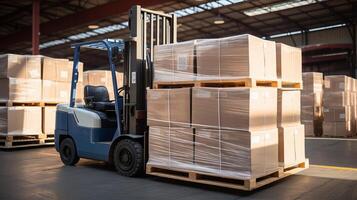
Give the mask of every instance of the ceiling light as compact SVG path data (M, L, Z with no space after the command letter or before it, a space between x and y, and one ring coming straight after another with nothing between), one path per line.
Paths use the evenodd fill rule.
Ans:
M224 19L219 15L214 19L214 24L218 25L223 24L225 23Z
M88 25L88 28L91 29L95 29L99 28L99 25L93 24L92 25Z

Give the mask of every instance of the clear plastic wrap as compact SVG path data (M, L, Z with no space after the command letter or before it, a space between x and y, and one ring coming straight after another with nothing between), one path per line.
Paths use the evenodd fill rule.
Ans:
M41 101L42 93L41 84L41 80L39 79L32 79L12 78L8 78L4 79L0 79L1 90L0 91L0 100L3 101L8 101L8 100L12 101L33 102L37 102Z
M246 34L237 36L215 39L203 39L195 40L173 44L155 46L154 52L154 61L155 73L154 77L156 82L169 82L182 81L205 80L219 80L245 78L251 78L263 80L277 80L276 67L276 51L275 42L271 41L267 41L251 35Z
M283 44L281 43L277 43L276 45L277 67L277 75L282 81L293 82L302 82L302 56L301 49Z
M6 54L2 54L4 55L0 55L0 78L13 78L34 79L41 79L41 56L35 55L26 55Z
M149 159L148 164L167 168L193 170L216 175L223 177L242 179L256 178L278 171L278 129L274 129L250 132L246 131L240 131L209 129L197 129L172 127L159 127L151 126L149 132Z
M43 132L41 127L42 121L42 116L41 107L34 106L28 107L22 106L20 107L0 107L0 134L9 135L37 135Z
M43 57L42 60L42 79L45 80L50 80L60 82L71 82L72 78L73 66L73 62L68 60L69 59L60 59L47 57ZM78 82L83 82L83 63L80 62L78 68L79 74L78 78Z
M350 92L342 92L344 91L339 92L335 91L337 92L328 91L330 92L325 91L323 95L323 100L324 106L346 106L351 105L351 97Z
M303 85L302 95L309 95L312 93L318 93L323 91L323 85L324 83L323 78L323 74L318 72L304 72L306 73L302 73Z
M111 71L107 70L88 70L90 71L85 71L83 77L83 87L87 85L100 86L104 86L108 89L109 95L110 100L114 100L114 93L112 79ZM123 73L116 72L116 76L118 88L122 87L123 85Z
M331 76L325 76L324 85L324 91L327 92L346 91L351 91L353 87L352 88L353 83L353 79L347 76L341 75L333 75Z
M70 99L71 82L60 82L48 80L43 80L42 85L42 99L44 102L55 103L68 103ZM78 93L82 93L84 92L77 92L77 99L78 98L82 95L78 95ZM77 86L77 90L78 91L78 89L83 89L80 87L78 87L79 83Z
M295 125L297 126L293 126L279 127L279 163L285 168L291 167L297 164L297 163L301 163L305 161L305 126L303 125Z
M300 124L301 114L300 96L301 94L300 90L280 90L279 88L278 93L278 105L277 109L278 109L277 119L278 127L291 126L297 125Z

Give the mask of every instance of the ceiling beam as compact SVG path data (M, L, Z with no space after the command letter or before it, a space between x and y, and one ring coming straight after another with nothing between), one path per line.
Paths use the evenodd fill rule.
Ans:
M130 1L124 0L116 0L108 3L78 12L47 22L41 24L41 35L46 35L76 27L95 21L104 19L115 15L119 15L128 12L131 7L132 6L137 4L146 7L157 5L163 3L168 2L164 0L152 0L148 1L142 0L134 0ZM22 42L27 41L31 41L31 27L29 26L18 32L10 35L5 36L0 39L0 49L4 50L11 45Z

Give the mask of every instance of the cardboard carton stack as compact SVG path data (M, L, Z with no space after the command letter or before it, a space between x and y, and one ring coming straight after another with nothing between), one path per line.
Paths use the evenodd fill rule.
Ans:
M148 124L150 128L149 133L149 165L161 166L167 168L200 171L223 177L242 179L248 179L260 177L277 171L279 166L278 157L277 98L277 89L272 87L225 87L204 87L160 89L147 89ZM155 71L155 82L176 81L191 81L198 80L219 81L223 79L230 79L251 78L265 80L276 80L276 50L274 42L266 41L250 35L241 35L232 37L216 39L206 39L175 44L156 46L154 52L161 52L161 56L156 55L154 59Z
M0 134L5 135L37 135L41 133L41 107L37 106L11 106L13 102L26 103L39 103L41 100L41 57L37 56L23 55L6 54L4 55L0 55L0 102L4 102L4 105L10 105L7 107L0 107Z
M332 76L326 76L325 79L323 100L324 104L323 113L324 113L323 132L324 136L329 136L346 137L354 135L355 130L354 111L355 105L354 107L353 97L354 95L353 90L354 80L348 76L338 75Z
M301 121L305 126L305 136L322 136L322 127L323 115L322 111L323 83L323 74L316 72L306 72L302 73L303 83L303 88L301 96Z
M300 121L301 106L300 102L301 94L300 88L290 88L284 87L278 89L277 114L277 124L279 132L279 162L281 167L288 168L297 165L305 161L305 133L304 126ZM302 81L301 49L278 43L277 43L277 71L278 77L282 82L291 83L301 83Z
M112 78L111 71L107 70L90 70L84 72L84 86L88 85L99 86L104 86L108 89L109 95L110 100L114 100L114 96ZM123 86L123 74L118 72L116 72L116 76L118 87L119 88Z

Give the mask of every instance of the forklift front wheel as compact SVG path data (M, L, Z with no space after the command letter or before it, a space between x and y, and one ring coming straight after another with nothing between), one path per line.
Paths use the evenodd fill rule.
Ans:
M78 157L74 142L73 141L71 138L66 138L61 142L60 147L60 157L62 161L65 165L74 165L78 162L80 158Z
M115 167L119 174L130 177L135 176L142 174L143 170L143 165L144 161L143 154L143 149L142 145L138 142L128 139L124 139L120 141L119 141L115 148L113 157Z

